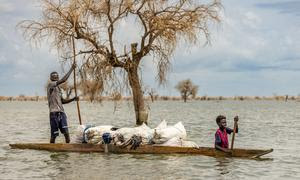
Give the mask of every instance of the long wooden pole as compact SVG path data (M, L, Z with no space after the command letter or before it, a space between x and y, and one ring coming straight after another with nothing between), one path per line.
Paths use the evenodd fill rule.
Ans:
M76 57L75 46L74 38L72 35L73 54L73 62L75 65L76 61ZM77 109L79 121L79 124L82 125L81 116L80 112L79 99L75 102L77 102ZM76 76L75 69L73 70L74 78L74 83L75 97L77 97L77 93L76 82Z
M234 121L234 126L232 138L231 146L231 150L233 150L234 143L236 131L237 125L237 121Z

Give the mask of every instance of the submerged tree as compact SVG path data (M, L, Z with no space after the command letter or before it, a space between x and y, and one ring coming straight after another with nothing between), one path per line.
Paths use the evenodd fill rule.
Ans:
M148 93L150 97L152 102L154 102L154 100L157 100L158 96L158 95L155 90L156 89L151 88L149 92Z
M96 99L98 102L99 98L101 101L101 98L100 98L103 88L100 83L94 80L83 79L80 83L79 85L80 89L83 94L90 102L94 102Z
M189 79L185 80L183 80L179 82L178 83L175 87L180 93L182 98L184 101L185 102L186 102L188 97L191 96L193 97L191 98L195 98L198 91L198 86L193 84L191 80Z
M103 88L113 85L117 82L120 75L124 78L124 82L129 84L132 93L137 125L147 122L147 114L143 97L142 86L140 78L141 72L140 68L141 62L145 56L152 56L157 66L157 78L160 85L166 81L166 75L169 69L171 56L179 42L196 43L203 37L205 42L209 42L209 36L208 23L211 21L219 21L218 13L221 5L219 0L213 0L208 4L202 4L197 0L41 0L43 16L40 20L30 20L22 21L19 25L24 31L24 37L37 42L47 39L61 54L70 55L70 51L72 47L71 39L74 38L77 46L80 50L77 55L81 55L82 63L81 71L88 71L86 78L91 78L95 81L99 81ZM137 33L134 41L125 43L118 40L125 36L132 33ZM138 30L138 32L130 32L127 27L121 25L125 23L130 24ZM122 74L116 75L116 71Z

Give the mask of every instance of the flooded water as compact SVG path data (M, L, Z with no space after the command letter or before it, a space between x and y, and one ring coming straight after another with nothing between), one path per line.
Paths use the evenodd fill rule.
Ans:
M217 128L215 117L220 114L227 115L227 123L229 127L233 127L233 116L240 115L239 132L235 139L235 147L243 148L264 149L274 148L274 152L265 156L263 160L255 160L232 158L217 158L202 156L180 155L142 155L120 154L84 153L58 153L43 151L10 149L9 143L32 142L48 142L50 134L48 114L48 108L46 102L0 102L0 120L1 124L0 139L0 179L135 179L268 179L300 179L300 173L300 120L300 102L260 101L192 101L187 103L168 101L160 101L149 104L151 110L149 118L149 126L153 128L164 118L170 125L182 120L187 131L188 138L202 146L213 146L214 140L214 134ZM120 104L114 113L114 102L106 102L102 104L81 102L81 108L82 118L84 123L100 125L111 124L119 127L128 126L133 126L135 123L132 105L126 102ZM75 104L65 105L71 134L78 124ZM63 136L59 135L57 142L63 142Z

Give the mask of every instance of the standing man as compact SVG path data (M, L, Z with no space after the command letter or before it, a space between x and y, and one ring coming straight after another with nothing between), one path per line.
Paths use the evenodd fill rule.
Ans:
M70 143L70 138L68 130L67 119L65 112L64 114L64 109L62 104L66 104L79 99L78 97L75 97L71 99L63 99L61 90L59 86L61 84L65 82L69 77L72 72L76 67L76 64L73 64L71 68L65 76L61 79L59 79L59 76L57 72L52 72L50 75L50 81L47 86L47 95L48 103L50 114L50 120L51 134L50 143L55 143L55 139L59 134L59 130L58 132L59 129L63 135L64 133L66 143Z
M215 134L215 148L224 152L231 152L230 148L229 150L228 147L229 147L228 138L227 134L231 134L233 131L233 129L227 127L226 117L222 115L218 115L216 119L216 122L219 127ZM235 116L234 119L235 122L238 122L239 118L238 116ZM236 127L236 133L238 133L238 124Z

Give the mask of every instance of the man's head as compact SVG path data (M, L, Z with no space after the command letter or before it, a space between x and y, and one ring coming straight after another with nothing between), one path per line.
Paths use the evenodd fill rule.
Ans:
M226 128L227 124L226 121L226 117L222 115L219 115L218 117L217 115L216 122L221 129L222 129Z
M50 80L53 81L58 81L59 80L59 76L57 72L51 72L50 75Z

